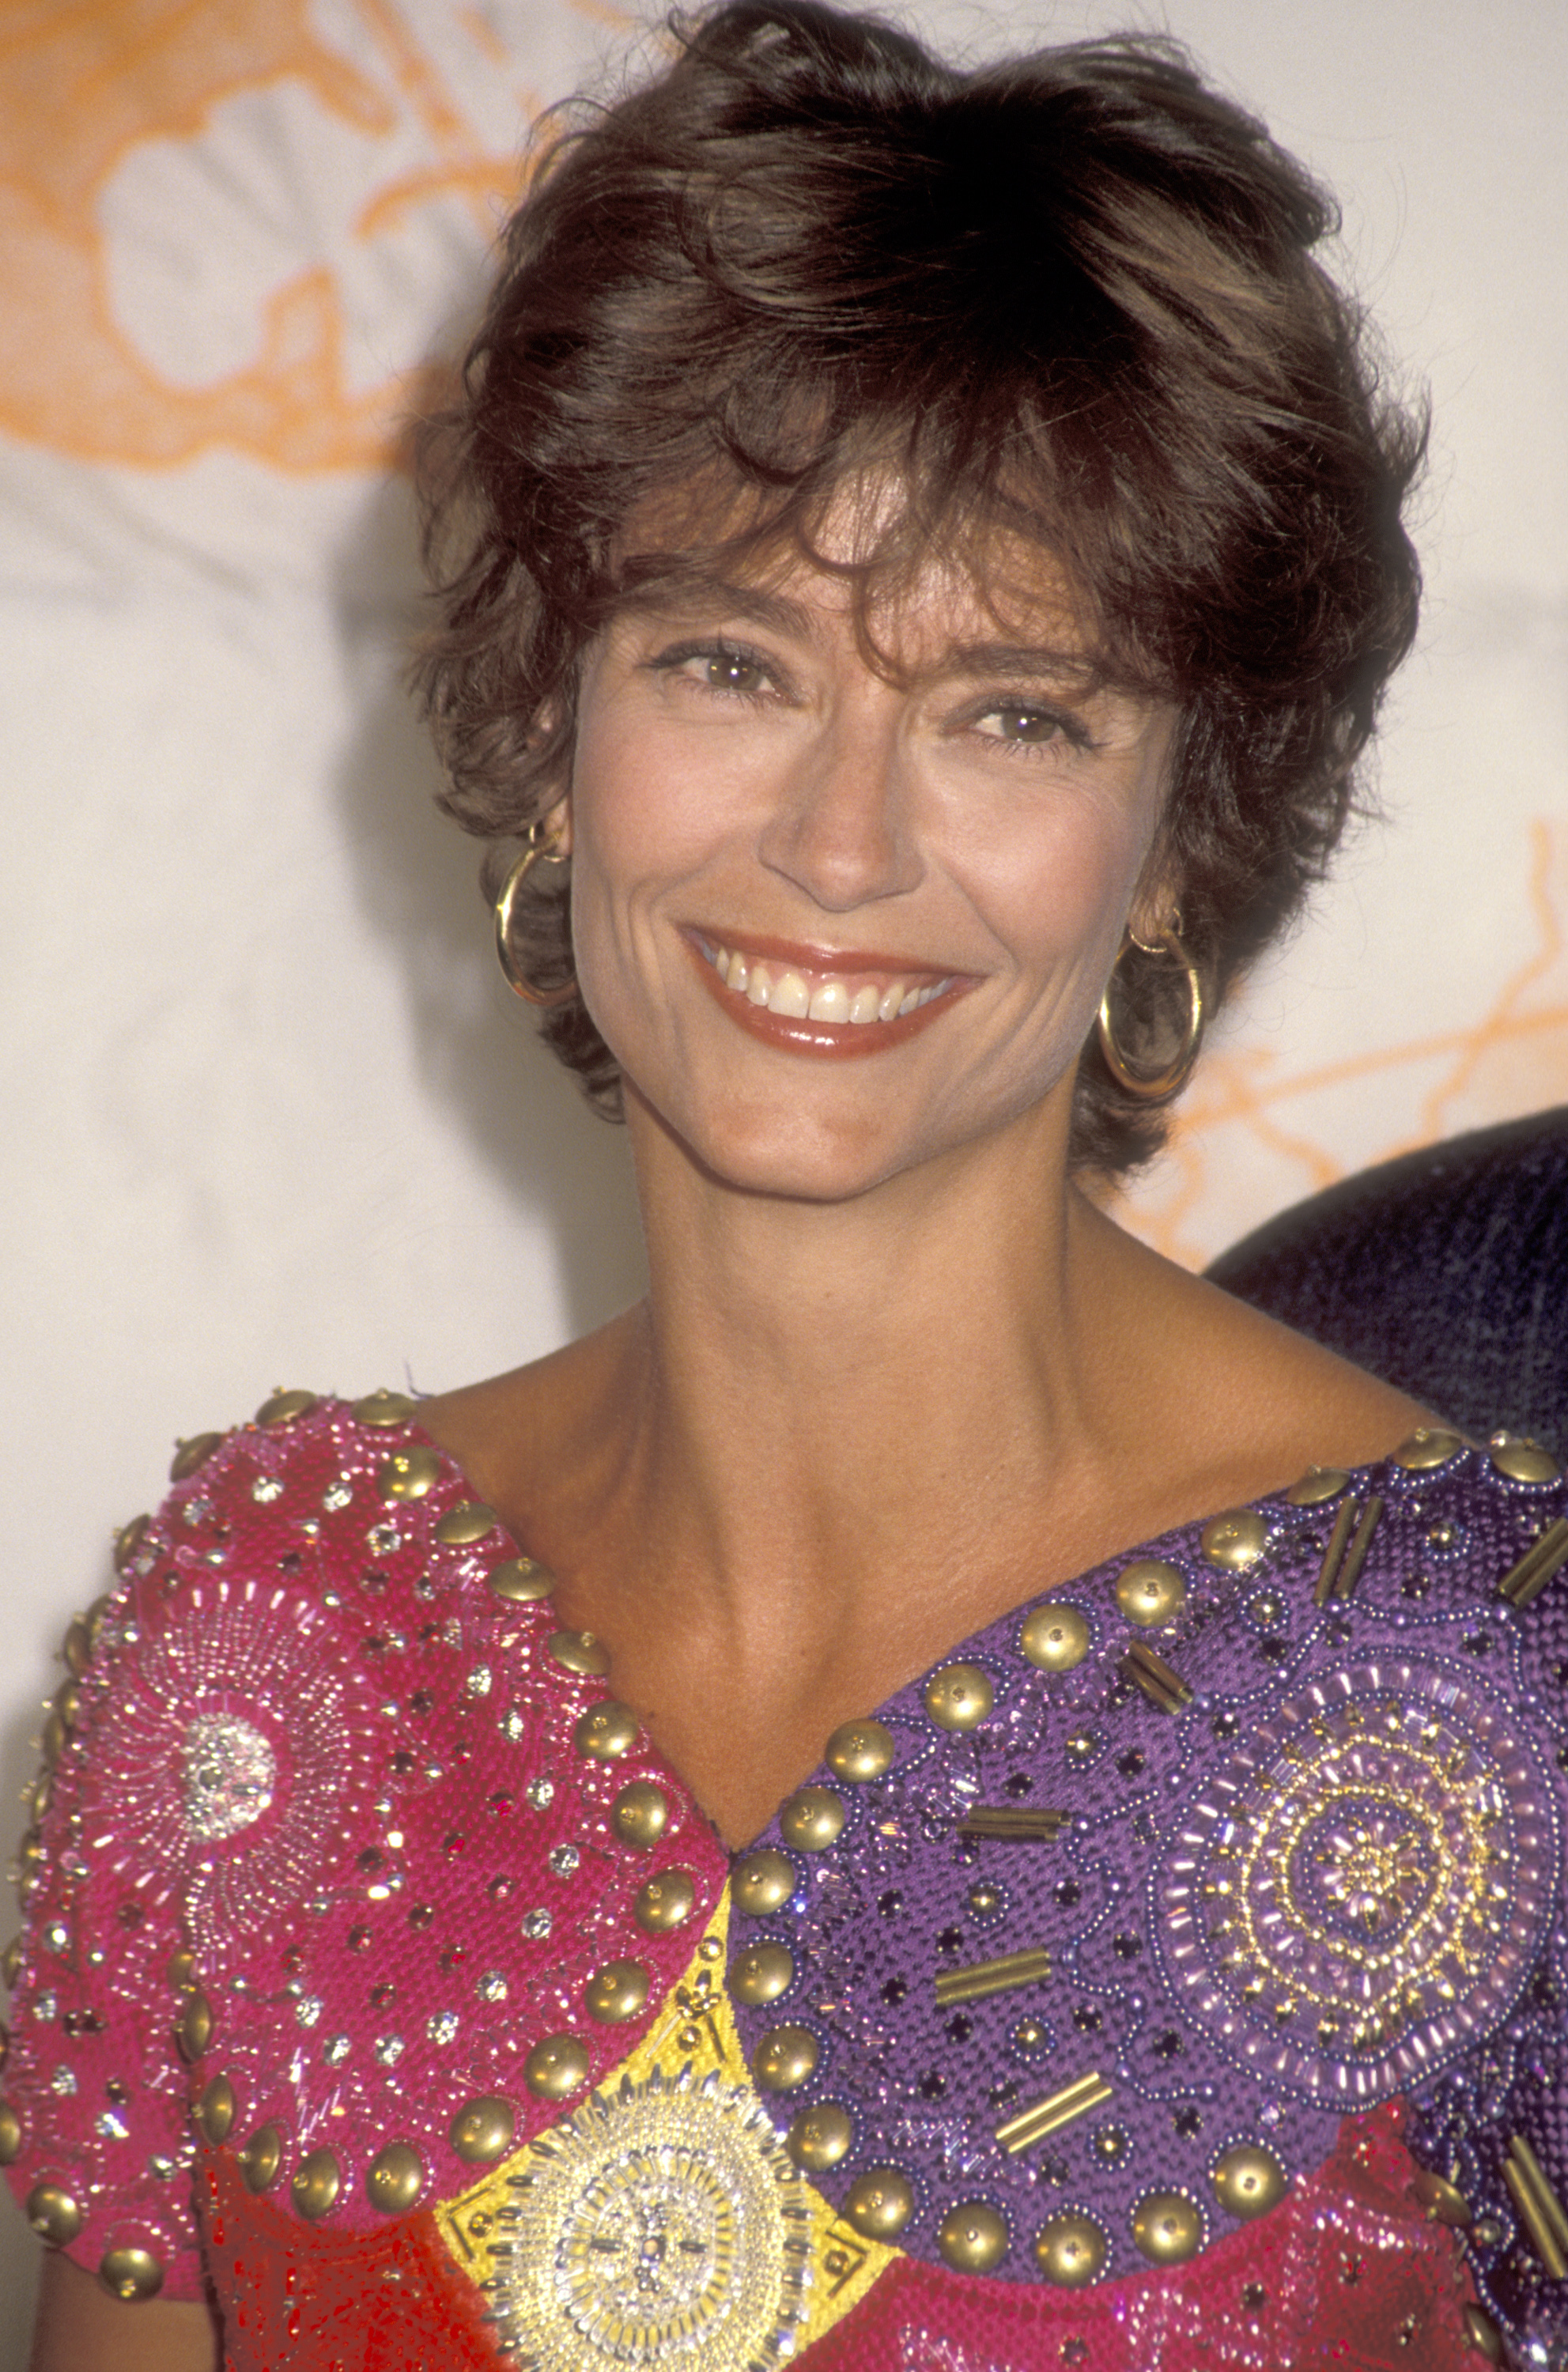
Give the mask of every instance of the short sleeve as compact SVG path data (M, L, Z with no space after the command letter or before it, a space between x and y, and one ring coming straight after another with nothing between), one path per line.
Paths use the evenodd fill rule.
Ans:
M162 1583L174 1561L185 1494L177 1490L157 1518L138 1517L117 1539L118 1586L69 1628L63 1651L69 1672L46 1717L43 1767L31 1791L32 1820L18 1855L25 1924L11 1950L11 2035L0 2117L0 2157L32 2227L126 2296L201 2297L204 2289L193 2206L188 2075L178 2040L192 1968L180 1855L168 1851L169 1815L181 1778L145 1751L157 1728L157 1697L173 1680ZM223 1489L221 1452L206 1492Z

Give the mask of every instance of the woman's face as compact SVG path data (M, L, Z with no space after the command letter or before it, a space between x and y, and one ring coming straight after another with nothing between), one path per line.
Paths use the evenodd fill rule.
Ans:
M592 1017L623 1069L630 1107L647 1106L713 1175L738 1188L815 1200L842 1200L992 1134L1050 1098L1063 1104L1159 823L1173 713L1167 705L1093 683L1060 585L1033 556L1025 590L983 601L962 578L933 569L896 611L871 621L894 676L866 664L843 584L807 565L766 587L714 583L627 603L587 654L569 809L576 975Z

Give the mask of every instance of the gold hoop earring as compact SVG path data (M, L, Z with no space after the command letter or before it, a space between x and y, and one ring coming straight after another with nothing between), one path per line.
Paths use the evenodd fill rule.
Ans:
M1112 1076L1122 1088L1139 1099L1153 1101L1171 1097L1184 1086L1196 1064L1206 1017L1201 974L1180 938L1179 922L1154 942L1144 941L1129 931L1128 943L1118 959L1118 969L1132 947L1145 954L1167 953L1174 956L1186 971L1190 1014L1183 1043L1174 1061L1163 1071L1151 1075L1133 1070L1117 1041L1109 1005L1109 983L1100 1002L1097 1027L1100 1051Z
M535 1006L549 1008L563 1005L577 993L575 975L554 989L541 990L530 981L518 964L510 944L515 903L524 879L538 862L565 863L557 854L558 840L546 836L542 823L537 820L528 829L524 848L508 871L494 901L494 913L496 954L504 975L516 994Z

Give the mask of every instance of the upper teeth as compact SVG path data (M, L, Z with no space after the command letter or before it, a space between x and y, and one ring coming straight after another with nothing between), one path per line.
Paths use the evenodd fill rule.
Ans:
M784 1017L859 1025L889 1021L929 1003L951 984L946 979L918 986L898 979L882 987L868 982L854 988L844 979L829 975L813 988L801 972L717 946L709 958L731 992L745 995L749 1002Z

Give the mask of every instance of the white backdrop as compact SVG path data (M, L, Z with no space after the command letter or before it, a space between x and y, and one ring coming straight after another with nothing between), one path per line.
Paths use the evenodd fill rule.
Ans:
M616 51L631 20L587 0L87 0L53 9L0 0L0 678L5 689L3 900L7 1507L0 1784L14 1803L66 1618L103 1586L109 1530L157 1496L172 1437L242 1418L273 1385L444 1387L529 1356L607 1316L639 1290L640 1253L620 1136L587 1117L494 977L470 846L428 811L432 770L397 691L400 644L416 607L407 501L386 456L421 363L470 300L528 117ZM1200 1073L1179 1144L1130 1204L1130 1223L1193 1264L1316 1184L1410 1144L1568 1098L1568 12L1531 0L1173 1L1171 29L1341 191L1353 273L1435 401L1428 625L1391 709L1381 776L1391 823L1358 839L1314 922L1253 986ZM947 41L981 46L1167 20L1109 0L963 9L926 0L910 17ZM0 2372L22 2365L32 2247L18 2218L0 2215Z

